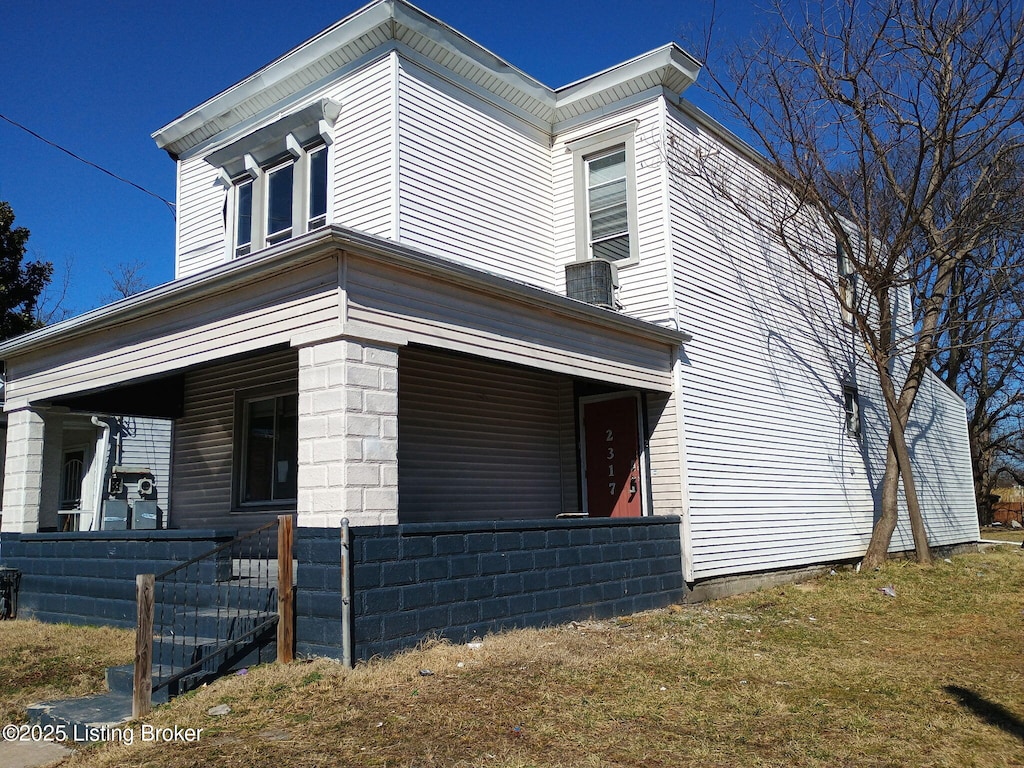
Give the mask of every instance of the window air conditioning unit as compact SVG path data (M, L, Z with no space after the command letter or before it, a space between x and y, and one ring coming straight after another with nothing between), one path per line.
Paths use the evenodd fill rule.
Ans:
M566 292L568 297L610 309L616 309L615 291L618 287L617 269L613 263L602 259L590 259L565 265L566 283Z

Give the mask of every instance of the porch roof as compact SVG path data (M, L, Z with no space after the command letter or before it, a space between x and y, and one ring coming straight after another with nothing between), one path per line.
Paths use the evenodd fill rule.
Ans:
M49 345L119 326L128 321L165 309L183 301L212 296L286 265L292 267L321 257L330 250L351 251L392 264L501 297L524 301L565 316L584 320L596 326L629 333L676 347L692 340L689 333L653 323L567 297L561 294L465 265L389 240L337 225L331 225L243 258L237 259L185 278L178 279L82 314L13 338L0 343L0 361L28 351L37 352Z
M516 338L523 322L557 328L563 323L590 341L592 359L602 359L600 339L616 340L620 354L627 339L637 348L664 348L666 362L674 355L672 351L691 338L687 333L625 315L380 238L339 226L330 226L189 277L179 279L64 321L0 343L0 355L10 375L7 405L14 407L166 374L204 361L186 350L193 316L202 320L212 307L221 307L224 318L237 307L236 318L260 316L264 292L270 288L294 307L307 300L288 288L293 280L312 298L311 310L320 318L303 332L298 311L293 313L290 329L282 338L258 338L250 326L246 343L233 349L237 354L274 343L313 344L331 335L359 335L374 323L365 313L345 320L349 308L364 309L348 302L341 263L366 264L386 282L397 275L421 297L431 290L457 291L476 297L468 307L478 315L488 306L510 318L500 326ZM381 322L395 328L417 316L410 306L404 317L381 317ZM553 369L571 373L576 366L571 353L563 360L546 364ZM338 257L337 282L324 271L324 258ZM174 335L178 345L164 345L158 353L149 344ZM236 301L244 294L249 302L244 313ZM487 327L493 338L501 338L501 328ZM416 341L416 330L406 334L406 341ZM511 362L519 361L514 351L505 356ZM667 374L668 362L656 365ZM330 299L333 284L338 297ZM208 359L222 353L210 351Z

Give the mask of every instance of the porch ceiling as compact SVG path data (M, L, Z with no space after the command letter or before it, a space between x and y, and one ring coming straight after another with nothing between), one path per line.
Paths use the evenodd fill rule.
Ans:
M174 419L181 417L184 411L184 377L180 373L143 382L126 384L64 397L54 398L50 404L69 408L74 411L157 418Z

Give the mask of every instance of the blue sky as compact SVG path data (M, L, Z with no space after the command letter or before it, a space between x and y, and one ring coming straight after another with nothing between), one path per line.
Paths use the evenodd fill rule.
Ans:
M223 2L216 0L103 0L14 0L0 4L0 112L82 156L172 201L175 195L174 163L151 141L150 134L194 106L221 91L364 4L356 0L311 0ZM70 289L63 305L74 315L107 302L113 292L106 270L121 262L145 262L145 278L153 285L173 279L174 219L165 204L76 161L0 120L0 199L12 203L18 225L30 228L29 257L53 261L59 274L70 262ZM671 41L681 42L709 11L710 3L674 0L570 2L566 0L421 0L417 5L541 81L556 88ZM719 1L720 32L738 35L749 22L747 3Z

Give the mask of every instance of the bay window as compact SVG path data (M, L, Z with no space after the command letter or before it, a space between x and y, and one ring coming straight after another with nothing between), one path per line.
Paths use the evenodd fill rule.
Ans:
M323 143L307 148L297 148L284 160L265 167L250 161L248 173L233 184L235 222L233 252L236 257L246 255L254 250L276 244L326 224L328 216L328 148Z
M219 179L228 196L225 205L225 235L228 255L241 257L326 225L331 218L329 184L334 127L342 106L331 99L320 99L296 111L285 115L205 155L204 160L219 171Z

